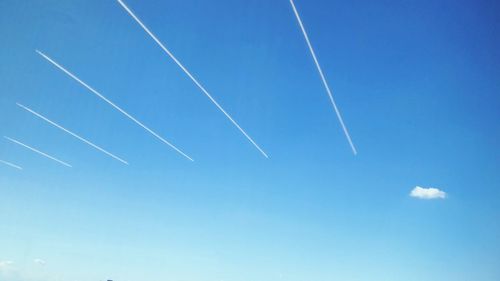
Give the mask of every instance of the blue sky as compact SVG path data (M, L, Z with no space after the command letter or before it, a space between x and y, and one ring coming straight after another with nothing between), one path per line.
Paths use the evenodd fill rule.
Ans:
M23 171L0 165L0 281L153 280L191 281L312 280L378 281L459 280L493 281L500 279L500 180L499 79L500 47L498 14L500 7L496 1L295 1L359 153L353 156L337 121L290 6L287 0L266 1L196 0L134 1L126 2L271 157L266 160L211 103L115 1L0 1L0 134L21 140L74 165L69 169L5 140L0 140L0 159L22 165ZM34 49L40 49L194 158L190 163L37 55ZM129 161L128 167L104 155L15 106L18 101ZM445 200L422 200L408 196L414 186L435 187L448 193Z

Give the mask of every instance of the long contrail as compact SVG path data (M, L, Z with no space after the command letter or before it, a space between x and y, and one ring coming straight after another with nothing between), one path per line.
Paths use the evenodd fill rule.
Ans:
M56 158L38 150L21 142L6 136L3 137L10 141L26 148L43 156L50 159L63 165L71 168L72 166L69 164Z
M308 36L300 16L297 10L293 0L289 0L301 29L308 46L311 54L315 63L317 69L322 80L324 86L328 94L330 100L333 107L347 139L354 154L354 155L358 154L345 124L344 123L343 119L334 99L331 91L317 58L314 50Z
M89 90L94 94L103 100L131 120L161 141L166 144L179 153L191 161L195 161L193 159L179 149L152 130L139 121L124 110L115 104L97 91L76 76L62 66L39 50L35 51L44 58L76 81Z
M185 67L160 41L142 22L127 6L122 0L117 0L119 3L128 13L144 30L160 47L164 51L184 72L213 103L238 129L266 158L269 158L267 154L260 147L240 126L222 107L209 93L198 81Z
M27 107L19 103L16 103L18 106L43 120L56 127L83 142L103 153L123 163L128 165L128 162L98 146L89 141L82 137L68 130L56 123L52 121L38 113Z
M19 166L14 164L7 161L1 160L0 158L0 163L2 163L6 165L19 170L23 170L23 168Z

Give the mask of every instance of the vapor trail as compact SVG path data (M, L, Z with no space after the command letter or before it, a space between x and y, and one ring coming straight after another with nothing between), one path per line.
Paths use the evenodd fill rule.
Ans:
M59 64L39 50L36 50L36 52L48 61L79 83L100 98L117 110L123 114L128 118L140 126L148 132L173 149L191 161L195 161L194 160L172 144L160 136L121 108L108 99L97 91L81 80L76 76Z
M334 99L332 93L318 61L316 55L304 26L293 0L289 0L301 29L308 46L311 54L316 65L316 67L322 80L324 86L328 94L330 100L333 107L347 139L354 154L355 155L358 153L353 143L349 133Z
M2 163L6 165L19 170L23 170L23 168L19 166L9 162L2 160L0 160L0 163Z
M85 143L101 152L102 152L111 157L123 163L128 165L128 162L127 162L119 157L114 155L111 153L80 136L68 130L54 122L45 117L29 108L19 103L16 103L18 106L43 120L56 127Z
M71 168L72 166L69 164L47 154L38 150L23 143L14 139L13 139L6 136L3 137L10 141L26 148L43 156L59 163L63 165Z
M222 107L197 80L184 66L159 40L142 22L127 6L122 0L117 0L119 3L129 14L144 30L160 47L185 73L213 103L238 129L266 158L270 158L268 156L259 146L239 125Z

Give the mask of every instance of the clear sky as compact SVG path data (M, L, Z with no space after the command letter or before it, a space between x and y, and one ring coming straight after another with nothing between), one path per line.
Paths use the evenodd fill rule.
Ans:
M0 163L0 281L88 281L92 280L241 281L331 281L493 281L500 280L500 95L499 1L449 0L361 1L295 0L359 153L353 156L331 107L288 0L214 1L191 0L137 1L126 2L270 156L266 160L215 107L115 1L2 0L0 6L0 135L15 138L71 164L73 168L65 167L2 138L0 142L0 159L23 166L21 171ZM36 54L35 49L40 49L195 159L189 162ZM127 166L99 152L19 108L18 101L130 162ZM409 196L415 186L434 187L446 192L446 199L424 200Z

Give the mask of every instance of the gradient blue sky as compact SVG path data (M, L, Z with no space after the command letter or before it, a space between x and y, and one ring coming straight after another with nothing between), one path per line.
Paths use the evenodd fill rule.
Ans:
M22 140L74 165L68 169L4 140L0 140L0 158L24 166L23 172L0 165L0 281L169 280L175 281L330 280L357 281L495 281L500 279L500 129L500 72L499 1L353 1L295 0L360 154L354 158L338 124L295 19L288 0L144 1L130 0L126 2L268 153L271 159L266 159L241 135L115 1L2 0L0 6L0 134ZM34 53L39 48L196 159L188 162ZM16 107L19 101L131 162L128 167L105 156ZM445 200L419 200L408 196L415 185L440 188L449 194Z

